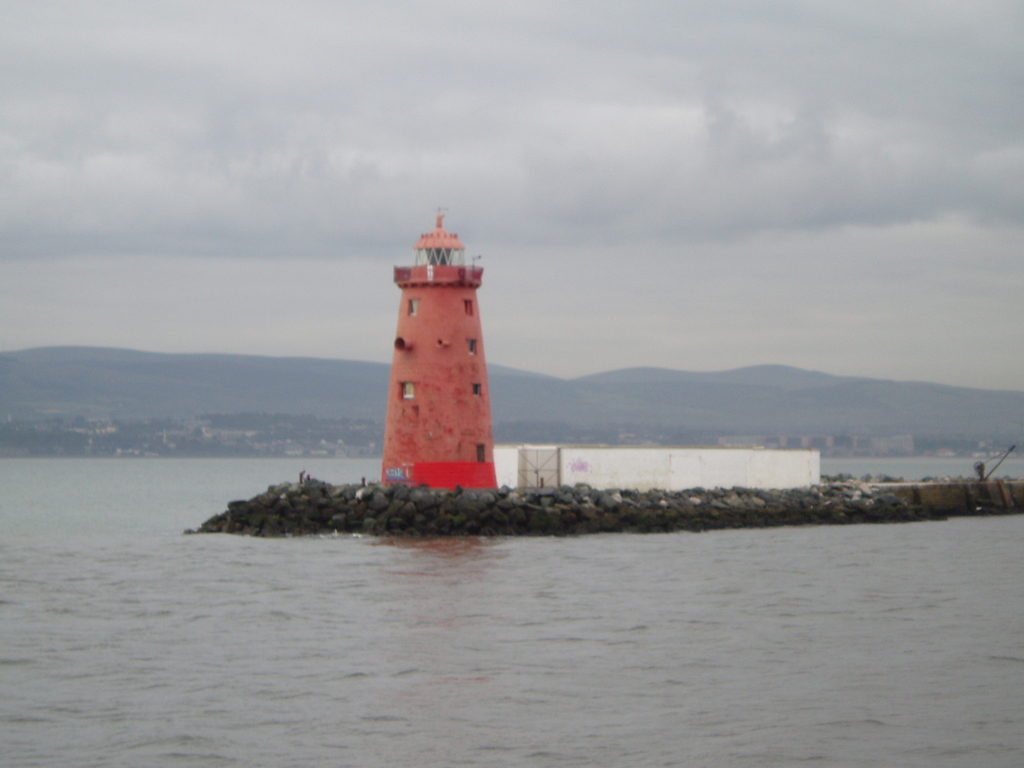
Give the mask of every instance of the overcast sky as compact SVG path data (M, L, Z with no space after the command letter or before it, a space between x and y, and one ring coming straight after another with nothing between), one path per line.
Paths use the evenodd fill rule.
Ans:
M352 2L93 2L8 0L0 11L0 351L58 345L114 346L165 352L225 352L389 361L399 299L390 268L411 262L413 243L433 225L438 206L485 270L480 299L488 361L564 377L638 365L709 371L773 362L840 374L1024 390L1024 2L925 0L743 0Z

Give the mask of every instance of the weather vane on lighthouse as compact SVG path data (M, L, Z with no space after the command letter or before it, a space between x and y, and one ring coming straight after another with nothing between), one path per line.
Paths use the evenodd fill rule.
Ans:
M390 378L383 455L382 480L386 483L424 484L433 487L496 488L490 403L482 333L476 290L481 284L483 269L465 263L465 247L457 235L443 229L444 209L438 208L435 230L421 236L414 247L414 265L394 268L394 281L402 290Z

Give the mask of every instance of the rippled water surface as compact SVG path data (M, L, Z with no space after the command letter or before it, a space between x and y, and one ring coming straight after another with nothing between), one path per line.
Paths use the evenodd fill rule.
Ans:
M1000 460L1000 455L981 455L973 457L945 457L923 456L901 457L834 457L821 459L821 474L826 475L846 474L858 478L868 475L878 478L886 475L911 481L920 480L924 478L973 478L977 475L973 465L982 460L994 478L1024 478L1024 459L1018 451Z
M0 478L0 766L786 766L1024 766L1024 518L1018 516L903 525L799 528L648 535L400 542L348 537L265 540L226 536L182 536L181 531L222 510L227 499L249 496L303 468L324 479L343 482L374 473L375 462L174 461L2 460Z

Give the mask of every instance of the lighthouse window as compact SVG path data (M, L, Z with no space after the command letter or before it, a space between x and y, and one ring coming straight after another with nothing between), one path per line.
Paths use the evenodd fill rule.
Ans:
M413 399L415 395L415 387L413 382L403 382L401 385L401 390L403 399Z
M472 383L472 392L474 396L481 396L481 383Z
M414 263L417 265L464 265L465 261L465 253L464 249L456 248L420 248L415 250L415 256Z
M467 339L468 349L469 355L476 355L476 339Z
M408 316L414 316L418 314L418 309L419 299L410 299L408 302Z
M472 300L466 299L468 300L464 300L464 304L465 314L471 316L474 314L473 309L473 304Z
M477 444L476 447L477 461L481 463L485 461L485 444Z

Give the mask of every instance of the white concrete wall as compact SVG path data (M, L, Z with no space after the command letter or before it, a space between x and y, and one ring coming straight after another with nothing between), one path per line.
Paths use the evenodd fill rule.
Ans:
M507 486L511 488L517 487L518 478L519 446L515 445L495 445L493 451L494 463L498 487Z
M641 489L660 488L669 489L671 482L670 449L633 448L629 447L599 448L585 447L561 447L561 483L568 485L584 483L596 488L630 488Z
M778 489L808 486L820 482L820 454L813 450L785 450L753 448L716 447L698 448L561 446L560 451L560 484L585 483L596 488L613 488L682 490L692 488L727 488L737 486L749 488ZM499 485L517 486L518 446L500 446L495 448L495 462Z
M804 487L820 482L820 453L812 450L780 450L753 448L722 448L670 449L671 479L670 491L699 487L709 488L738 486L749 488L783 488Z

